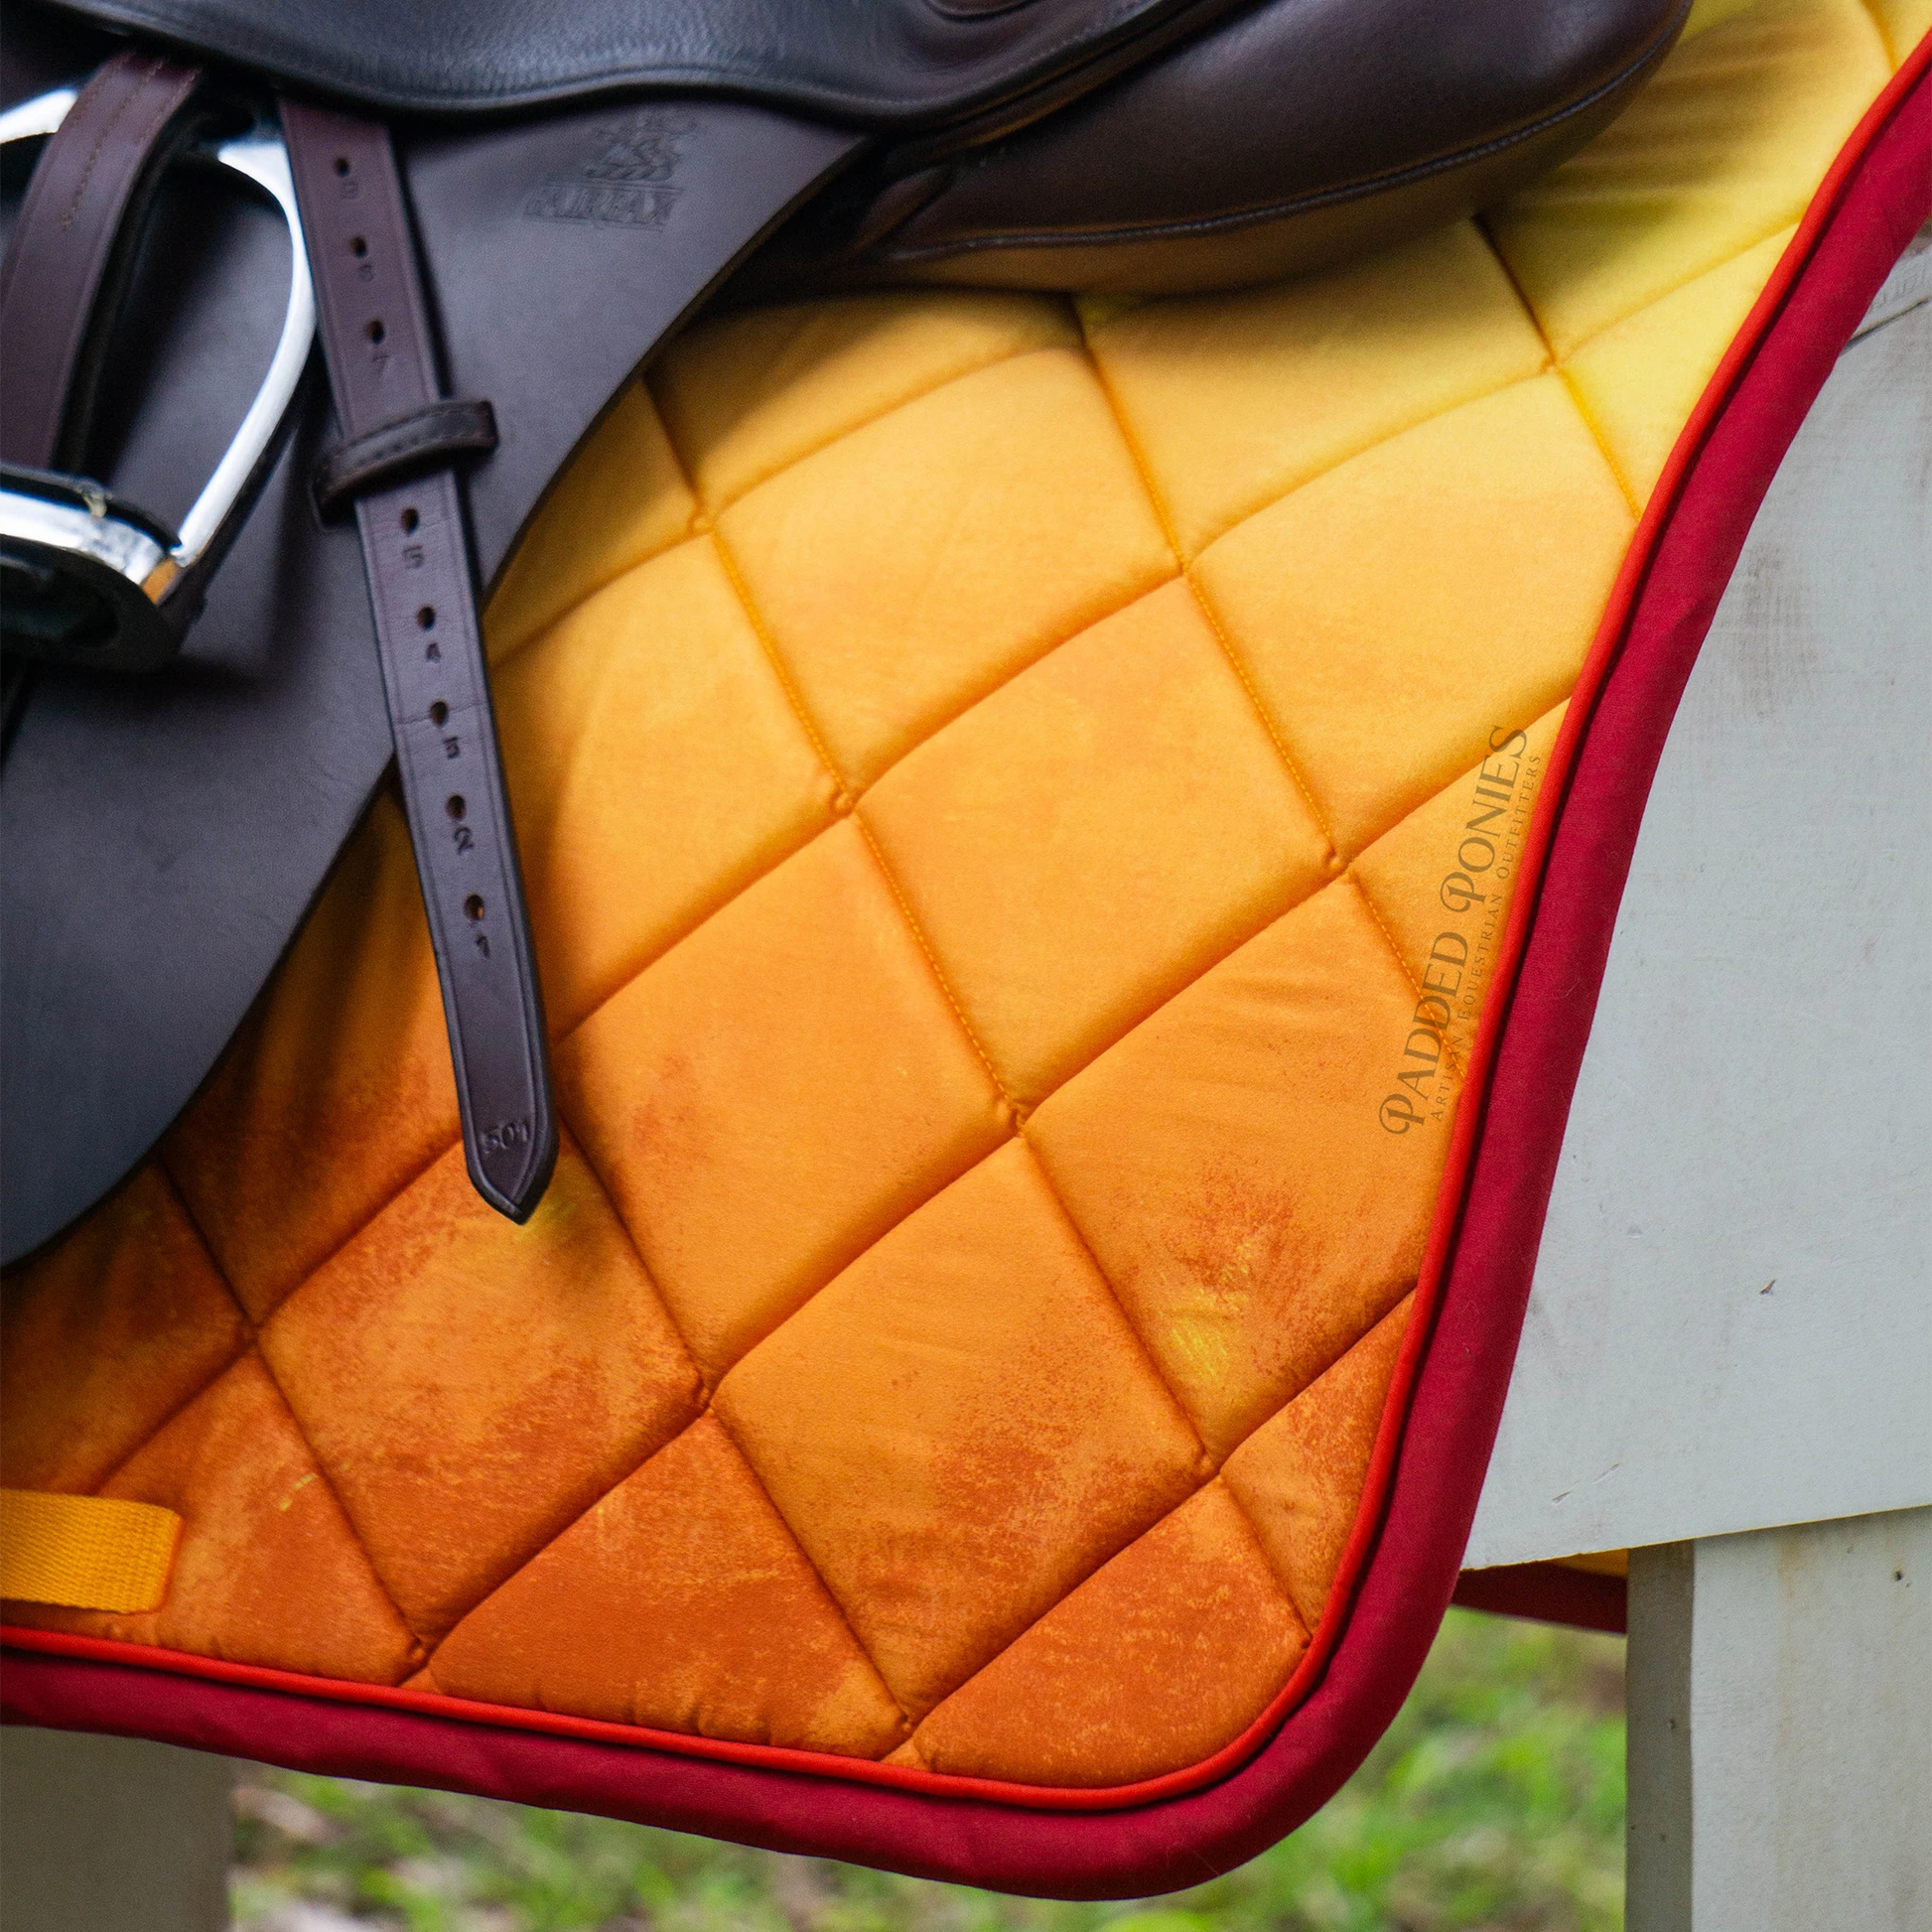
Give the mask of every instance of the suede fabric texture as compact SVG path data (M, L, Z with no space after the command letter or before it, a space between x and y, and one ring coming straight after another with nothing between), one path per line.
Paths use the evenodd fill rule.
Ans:
M1214 299L1062 303L999 295L878 296L713 321L683 341L610 418L515 560L490 612L508 768L556 1040L565 1147L550 1196L518 1231L466 1191L434 977L400 814L381 802L247 1030L156 1159L86 1224L8 1283L1 1479L165 1504L186 1526L162 1609L125 1618L10 1604L9 1621L342 1679L1021 1785L1101 1789L1187 1768L1243 1734L1305 1657L1354 1534L1526 832L1561 720L1649 488L1829 165L1926 22L1847 0L1706 5L1652 86L1604 137L1501 213L1310 282Z

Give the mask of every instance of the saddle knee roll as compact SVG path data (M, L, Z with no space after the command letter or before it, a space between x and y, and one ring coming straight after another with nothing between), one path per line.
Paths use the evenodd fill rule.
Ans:
M832 197L813 203L739 277L738 295L758 299L894 283L951 284L1111 293L1181 293L1232 288L1313 271L1488 207L1566 159L1617 115L1675 42L1688 10L1685 0L1623 0L1594 5L1506 0L1479 8L1418 9L1411 0L1269 0L1156 63L991 145L940 154L935 142L890 146Z

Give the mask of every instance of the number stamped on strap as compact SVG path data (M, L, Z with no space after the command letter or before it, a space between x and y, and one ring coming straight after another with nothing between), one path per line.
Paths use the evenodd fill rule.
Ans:
M448 462L355 497L400 781L442 985L470 1173L483 1199L516 1221L527 1218L547 1184L557 1146L542 1010L489 696L461 482ZM439 399L434 346L391 143L382 125L287 101L284 122L314 267L324 344L343 435L348 440Z

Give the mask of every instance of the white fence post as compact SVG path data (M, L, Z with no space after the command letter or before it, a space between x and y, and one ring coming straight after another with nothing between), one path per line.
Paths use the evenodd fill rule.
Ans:
M1932 1507L1758 1531L1631 1552L1627 1758L1630 1777L1626 1932L1924 1932L1932 1923Z
M227 1872L232 1851L232 1765L226 1758L150 1742L13 1726L0 1733L0 1858L5 1874L0 1921L6 1932L221 1932L228 1925Z

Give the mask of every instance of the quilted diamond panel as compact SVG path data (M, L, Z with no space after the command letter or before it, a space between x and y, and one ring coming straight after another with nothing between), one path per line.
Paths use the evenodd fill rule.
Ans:
M1392 1376L1411 1306L1406 1299L1239 1449L1224 1468L1224 1481L1253 1524L1277 1573L1307 1623L1319 1619L1355 1521L1357 1504L1381 1420L1383 1396Z
M1253 1720L1288 1680L1307 1645L1309 1631L1270 1571L1252 1528L1223 1484L1205 1488L1104 1566L929 1716L895 1760L968 1776L1048 1780L1067 1786L1123 1784L1185 1767L1206 1758ZM1051 1729L1041 1738L1041 1712L1052 1712Z
M476 1197L457 1147L282 1305L261 1332L260 1346L390 1594L417 1633L437 1634L698 1414L699 1379L627 1237L594 1177L566 1138L550 1187L528 1224L516 1228Z
M495 677L501 736L549 1021L560 1032L570 1030L659 952L832 821L835 788L794 713L713 546L700 542L675 549L596 595Z
M1007 1091L1032 1105L1163 999L1325 878L1332 854L1189 589L1177 581L1094 627L1019 677L915 752L875 789L861 809ZM1145 823L1143 835L1123 841L1119 827L1130 819Z
M1107 1273L1138 1331L1217 1459L1318 1374L1413 1286L1444 1157L1445 1124L1435 1119L1392 1133L1381 1122L1384 1097L1410 1091L1398 1081L1417 999L1355 886L1342 882L1283 918L1185 991L1047 1101L1028 1127L1042 1167Z
M1573 391L1599 434L1622 480L1641 499L1653 489L1682 428L1796 229L1789 226L1592 337L1568 359L1567 368Z
M433 1687L453 1695L745 1741L873 1756L884 1755L905 1736L906 1723L810 1567L717 1421L707 1416L613 1490L448 1635L434 1656Z
M727 510L718 526L837 769L852 784L867 783L913 744L1048 649L1173 574L1174 562L1090 363L1074 349L1042 349L964 376L844 437L767 482Z
M1187 1495L1205 1474L1199 1442L1168 1394L1025 1146L1011 1144L906 1219L735 1369L718 1390L717 1409L902 1707L917 1716L986 1662L1093 1569Z
M1474 760L1496 721L1530 721L1568 694L1581 667L1635 521L1628 503L1560 378L1546 375L1460 407L1377 446L1242 524L1206 551L1195 568L1204 593L1250 672L1341 854L1351 856Z
M942 295L884 293L834 303L746 312L689 332L671 345L653 375L653 387L706 510L714 514L762 481L830 444L958 378L1036 349L1075 346L1078 334L1062 306L1002 292L958 291Z
M1172 519L1183 555L1191 558L1231 525L1378 442L1475 397L1543 371L1550 354L1502 265L1473 225L1463 222L1326 275L1235 294L1154 302L1095 301L1083 306L1094 356Z
M707 1378L713 1380L867 1246L995 1146L1009 1130L1004 1106L858 828L847 820L747 892L599 1012L558 1050L557 1076L563 1103Z

